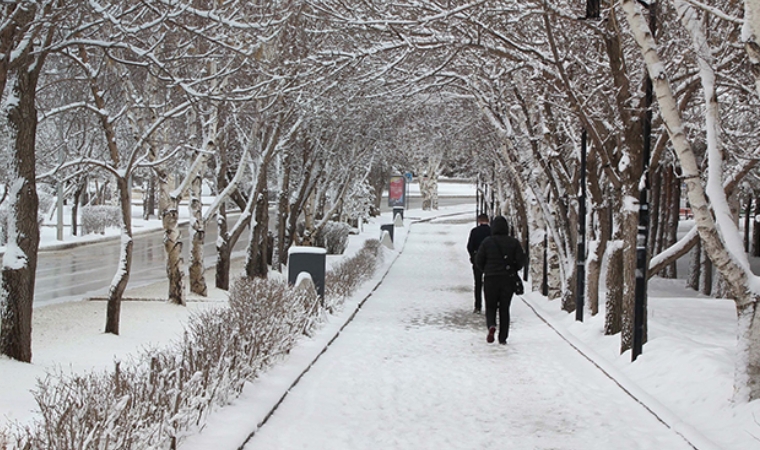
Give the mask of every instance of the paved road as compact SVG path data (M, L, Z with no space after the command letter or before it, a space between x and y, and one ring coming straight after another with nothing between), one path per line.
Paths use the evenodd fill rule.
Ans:
M79 299L83 297L105 295L116 272L119 255L118 239L89 244L63 250L43 251L39 252L35 289L35 306L42 306L49 303ZM163 246L163 231L158 231L145 234L135 234L133 262L129 285L133 287L148 284L165 278L165 256ZM204 256L207 266L214 263L216 256L215 242L217 238L217 224L213 223L207 228L204 249ZM244 232L234 249L234 253L243 252L249 240L249 233ZM188 228L184 225L181 229L184 242L183 254L186 264L189 260L188 253Z
M653 449L688 450L693 448L562 340L526 306L516 299L512 306L513 325L508 345L486 344L483 315L472 315L471 273L468 261L462 257L462 243L473 223L468 220L441 220L413 225L403 251L380 286L324 354L299 381L272 416L251 439L243 450L273 449L284 450L462 449L631 450Z

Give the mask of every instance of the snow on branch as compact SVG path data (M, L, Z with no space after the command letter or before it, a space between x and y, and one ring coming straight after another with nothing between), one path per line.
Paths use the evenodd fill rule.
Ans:
M733 23L740 24L744 24L744 19L730 15L717 8L703 3L696 0L682 0L702 10L719 18Z

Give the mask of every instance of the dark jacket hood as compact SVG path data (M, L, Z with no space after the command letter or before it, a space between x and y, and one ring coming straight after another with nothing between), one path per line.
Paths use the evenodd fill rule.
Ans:
M502 216L498 216L493 219L491 226L491 235L509 235L509 228L506 219Z

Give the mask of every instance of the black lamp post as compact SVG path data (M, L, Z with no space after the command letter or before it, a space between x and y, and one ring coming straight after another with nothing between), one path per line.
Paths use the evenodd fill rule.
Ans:
M576 273L577 281L576 304L576 320L583 322L583 315L585 296L585 269L586 239L586 164L587 142L587 131L584 129L581 136L581 156L580 167L578 221L578 236L576 262L577 266Z
M587 0L586 5L586 14L585 19L600 19L600 9L599 0Z
M640 192L639 207L639 220L637 236L636 257L636 274L634 308L634 323L632 353L632 362L642 353L643 346L647 296L647 250L649 227L649 218L650 214L648 199L650 184L648 169L651 147L651 132L652 114L651 107L653 100L653 86L651 78L647 76L645 80L645 109L643 127L642 174L645 182ZM656 29L656 2L652 0L646 7L649 11L649 23L650 31L654 36Z
M548 234L548 229L545 225L544 233L543 248L543 259L542 278L541 291L543 296L548 296L549 287L548 286ZM549 203L551 198L551 190L547 194L546 202Z

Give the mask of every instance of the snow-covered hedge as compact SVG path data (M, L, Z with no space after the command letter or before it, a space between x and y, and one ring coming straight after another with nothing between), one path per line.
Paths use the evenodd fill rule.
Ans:
M81 208L82 235L93 233L105 234L105 227L120 227L121 221L121 214L120 207L108 205L88 205Z
M321 229L317 231L314 237L314 246L326 249L327 254L334 255L343 254L347 246L349 233L350 235L351 227L347 222L328 221ZM302 237L305 233L304 222L299 222L297 226L297 231Z
M14 431L9 448L70 450L97 449L175 449L183 437L198 430L205 422L207 415L216 408L227 404L240 393L246 381L252 379L292 349L301 335L312 333L326 313L337 308L375 269L382 255L378 241L369 241L363 249L328 273L325 303L321 302L315 292L289 287L282 280L238 278L231 289L229 306L203 312L193 317L186 329L184 339L165 348L145 351L132 360L117 362L113 370L80 374L53 373L39 383L35 396L42 416L31 426Z
M360 284L373 274L377 259L373 256L380 254L380 250L381 243L377 240L369 240L355 257L345 259L334 265L330 271L325 274L325 307L329 312L333 312L340 303L346 298L352 294L357 284Z
M316 240L318 246L325 248L328 254L334 255L343 254L347 246L349 234L351 229L350 225L344 222L329 221L317 236Z

